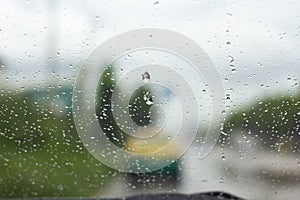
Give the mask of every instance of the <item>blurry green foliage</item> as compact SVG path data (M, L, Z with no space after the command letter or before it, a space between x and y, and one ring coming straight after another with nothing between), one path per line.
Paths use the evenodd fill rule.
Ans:
M100 125L107 138L113 143L121 148L125 146L126 142L126 139L125 134L119 127L115 121L114 118L112 111L112 96L115 89L115 77L116 79L114 72L113 67L107 67L101 77L97 87L96 108L96 115L98 116L99 122Z
M44 197L89 196L98 191L107 180L113 171L104 166L91 156L84 147L77 135L70 110L66 110L65 112L53 113L54 109L50 109L44 105L44 99L48 99L52 100L62 94L58 90L52 89L54 91L48 91L49 95L54 95L51 97L38 98L34 91L22 92L14 92L1 90L0 95L0 197ZM56 102L52 102L54 107Z
M269 149L274 147L279 143L289 143L289 150L293 152L298 151L300 142L300 94L290 96L276 96L268 98L258 102L251 106L234 112L228 116L224 126L223 131L228 134L222 134L220 140L226 140L229 134L239 134L233 130L245 130L245 132L258 140L263 144L263 148Z
M115 121L112 111L112 97L113 93L120 95L115 88L116 84L115 81L116 79L113 66L108 66L105 70L103 74L100 79L97 89L96 109L96 113L98 117L100 126L104 132L111 142L120 147L126 146L126 141L132 137L125 133L120 129L118 125ZM122 105L125 107L129 107L129 112L131 119L135 123L140 126L145 126L150 124L151 120L149 115L149 111L152 105L147 105L144 97L148 91L150 93L150 89L146 86L142 86L136 90L133 94L130 99L129 105ZM148 98L151 98L151 93ZM119 95L118 98L122 98Z
M130 114L132 119L137 125L142 126L146 126L150 124L151 123L150 112L152 105L147 105L145 98L149 98L149 101L153 101L150 91L151 91L149 87L145 86L141 86L135 91L130 99L129 105L130 103L129 112Z

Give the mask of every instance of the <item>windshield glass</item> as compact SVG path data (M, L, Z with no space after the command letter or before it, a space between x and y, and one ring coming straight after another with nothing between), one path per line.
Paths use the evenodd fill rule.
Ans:
M0 198L47 197L88 197L111 198L145 194L174 193L194 194L220 191L247 199L297 199L300 194L300 93L299 89L300 63L299 17L300 2L292 1L276 2L269 0L257 1L198 0L178 1L165 0L159 1L90 1L27 0L23 1L6 1L0 5Z

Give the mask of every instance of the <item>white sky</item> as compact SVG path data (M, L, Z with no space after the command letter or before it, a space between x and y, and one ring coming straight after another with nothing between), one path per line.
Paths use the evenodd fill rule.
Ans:
M26 1L10 0L0 0L0 56L5 62L9 74L2 75L1 80L8 76L8 82L13 83L17 80L25 80L28 84L34 85L47 78L52 70L47 70L47 63L57 62L60 69L53 69L60 78L67 78L69 83L73 82L77 67L98 45L109 38L122 32L145 27L151 27L168 29L176 31L189 37L198 43L208 54L217 67L224 83L227 92L231 94L232 103L238 103L245 100L252 99L256 95L293 90L297 89L293 85L298 81L300 73L300 20L299 16L300 2L292 1L255 0L251 1L199 0L165 0L155 1L143 0L121 1L117 0L105 1L90 1L68 0L64 1L44 0L30 0ZM234 64L236 72L232 73L229 63L229 55L234 57ZM70 70L69 64L75 65L74 70ZM21 81L17 84L25 84ZM228 81L224 81L227 76Z

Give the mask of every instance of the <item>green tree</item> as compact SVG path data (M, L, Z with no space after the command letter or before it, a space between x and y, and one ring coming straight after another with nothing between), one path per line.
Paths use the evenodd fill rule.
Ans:
M108 139L116 145L120 147L126 147L126 140L130 139L131 136L128 135L121 130L115 121L112 110L112 96L114 92L117 93L115 86L117 77L115 77L114 69L111 65L104 70L104 72L100 78L100 80L97 89L96 112L101 127ZM136 124L140 126L145 126L151 123L149 112L152 105L148 105L152 100L151 92L150 88L146 86L142 86L135 91L131 97L128 105L123 106L128 107L130 116L132 121Z
M292 151L296 151L297 147L299 147L300 139L299 133L300 123L300 94L292 96L277 96L263 100L254 104L253 106L236 111L228 117L224 125L224 129L223 131L229 135L234 133L239 134L233 131L240 128L245 130L246 134L261 141L263 148L270 148L274 147L279 143L284 143L288 144L288 148ZM226 140L228 136L222 135L220 139L222 140Z

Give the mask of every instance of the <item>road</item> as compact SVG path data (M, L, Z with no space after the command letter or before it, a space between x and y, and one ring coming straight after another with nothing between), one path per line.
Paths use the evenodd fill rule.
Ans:
M240 152L233 149L226 149L222 150L217 146L204 160L197 159L197 147L193 146L186 153L182 160L181 179L176 186L168 183L164 184L154 182L152 183L134 183L130 182L127 175L123 173L117 174L110 183L95 196L112 197L123 197L137 194L146 193L177 192L186 194L213 191L224 191L246 199L282 200L287 199L297 199L300 195L300 155L271 155L270 153L256 152Z

